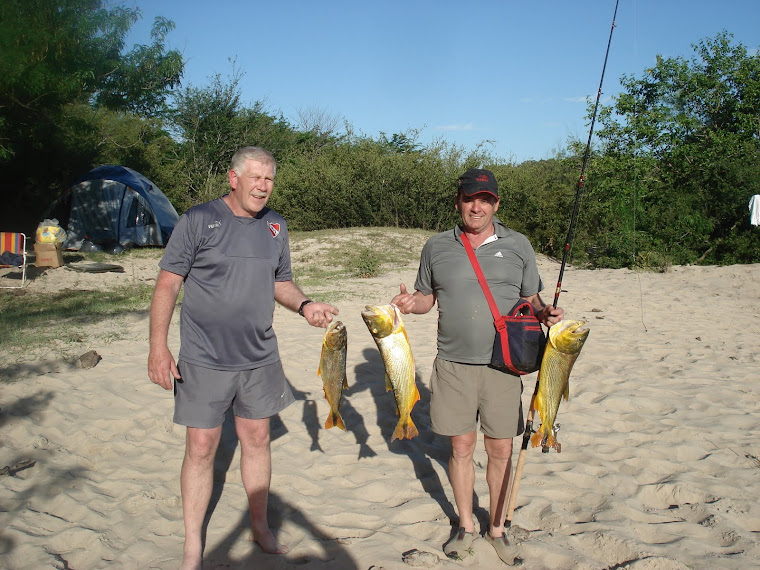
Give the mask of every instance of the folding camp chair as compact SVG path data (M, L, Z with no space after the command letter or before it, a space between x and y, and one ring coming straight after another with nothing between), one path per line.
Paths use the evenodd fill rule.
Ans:
M18 232L0 232L0 254L8 252L22 256L22 264L20 267L13 265L4 265L0 264L0 268L12 268L21 270L21 277L20 284L16 285L0 285L0 288L20 288L24 286L25 281L27 261L26 256L26 234ZM7 273L2 276L5 277Z

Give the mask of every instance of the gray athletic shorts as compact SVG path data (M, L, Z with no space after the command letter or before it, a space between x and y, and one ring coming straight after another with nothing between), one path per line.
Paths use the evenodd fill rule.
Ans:
M260 419L270 417L284 409L294 401L294 397L279 360L274 363L250 370L234 371L222 371L205 368L182 361L177 364L182 378L174 382L175 408L173 421L178 424L198 428L214 428L223 425L226 412L231 405L235 416L248 419Z
M434 362L430 383L431 391L431 402L430 406L431 426L434 432L447 436L462 435L475 431L479 420L481 432L493 438L511 438L521 434L524 430L521 398L522 390L522 381L519 377L504 373L485 365L466 364L447 361L437 357Z

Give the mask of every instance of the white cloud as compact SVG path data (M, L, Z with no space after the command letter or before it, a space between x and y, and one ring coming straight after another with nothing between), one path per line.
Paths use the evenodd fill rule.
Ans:
M563 101L571 103L586 103L590 99L592 103L595 102L595 98L588 97L569 97L563 98ZM614 98L610 95L601 95L600 102L604 104L609 104Z
M472 122L465 124L457 124L443 125L435 126L436 130L443 131L471 131L476 130Z
M588 98L585 96L578 96L576 97L567 97L563 98L564 101L574 103L586 103L586 102Z

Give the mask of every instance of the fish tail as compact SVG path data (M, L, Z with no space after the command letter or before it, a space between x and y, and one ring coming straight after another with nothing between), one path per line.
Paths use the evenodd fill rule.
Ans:
M336 426L345 431L345 425L339 412L330 412L325 423L325 429L329 429Z
M418 430L410 417L405 420L401 417L393 433L391 441L398 439L411 439L419 434Z
M406 427L406 435L407 439L411 439L414 437L419 435L418 429L416 427L410 417L408 425Z

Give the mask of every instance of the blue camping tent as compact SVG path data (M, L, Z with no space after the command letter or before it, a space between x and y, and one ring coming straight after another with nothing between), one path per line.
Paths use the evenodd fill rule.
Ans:
M134 246L162 246L166 244L179 217L171 203L155 184L138 172L127 167L115 165L103 165L90 171L75 181L51 206L46 214L45 218L56 218L67 233L67 238L63 245L65 249L79 250L86 241L108 248L117 245L127 248Z

